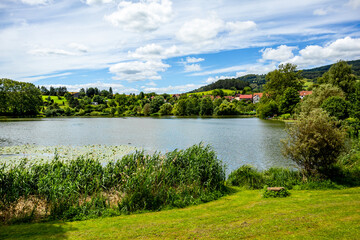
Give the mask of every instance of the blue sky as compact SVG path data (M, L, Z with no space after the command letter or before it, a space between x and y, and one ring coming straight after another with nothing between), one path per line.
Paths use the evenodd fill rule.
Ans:
M305 0L299 1L267 0L113 0L0 0L0 77L47 86L65 86L71 91L77 91L81 88L94 87L107 90L111 85L115 92L124 93L155 92L179 93L189 91L222 78L242 76L250 73L264 74L275 69L279 64L289 62L296 64L300 70L333 63L340 59L347 60L360 59L360 0Z

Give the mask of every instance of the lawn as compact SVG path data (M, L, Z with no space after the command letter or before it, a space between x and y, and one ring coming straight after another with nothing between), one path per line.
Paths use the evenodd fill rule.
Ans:
M58 100L60 99L56 96L50 96L51 99L54 100L54 103L58 103L59 106L67 106L68 104L68 102L66 98L65 97L61 97L61 100ZM47 100L48 96L42 96L42 100L45 101Z
M292 195L288 198L276 199L262 199L260 190L241 190L232 195L224 197L219 200L196 206L157 212L137 214L75 222L60 222L16 225L0 227L0 239L165 239L240 239L244 238L261 239L359 239L360 233L360 188L351 188L342 190L333 190L291 191Z

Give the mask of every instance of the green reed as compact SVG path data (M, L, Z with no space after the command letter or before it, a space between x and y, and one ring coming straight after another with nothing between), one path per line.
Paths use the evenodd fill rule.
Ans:
M61 219L83 219L101 216L109 216L138 211L157 210L165 208L182 207L212 200L224 195L227 191L224 185L225 177L225 166L217 157L211 147L200 144L184 150L175 150L164 155L157 153L148 156L142 150L125 156L118 160L112 160L105 164L99 160L87 157L80 157L71 161L61 160L55 156L52 161L44 162L34 162L24 159L19 164L8 166L4 163L0 163L0 221L9 223L23 219L32 220Z

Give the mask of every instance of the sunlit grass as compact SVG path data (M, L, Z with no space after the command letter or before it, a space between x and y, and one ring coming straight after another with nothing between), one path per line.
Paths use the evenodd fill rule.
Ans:
M90 220L78 222L69 222L65 223L59 222L6 226L0 227L0 239L7 239L243 239L248 238L257 239L357 239L360 235L360 188L352 188L343 190L301 191L291 190L291 197L280 199L262 199L260 190L241 190L237 193L206 204L179 209L157 212Z

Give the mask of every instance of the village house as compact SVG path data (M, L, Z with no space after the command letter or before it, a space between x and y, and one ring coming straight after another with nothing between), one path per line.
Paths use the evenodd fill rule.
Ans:
M253 99L253 97L250 93L249 95L237 94L235 97L236 100L241 101L241 100L248 101L252 101Z
M253 100L252 101L254 104L260 102L261 97L262 99L263 93L254 93L253 96Z
M306 96L312 94L312 91L299 91L300 98L302 99Z

